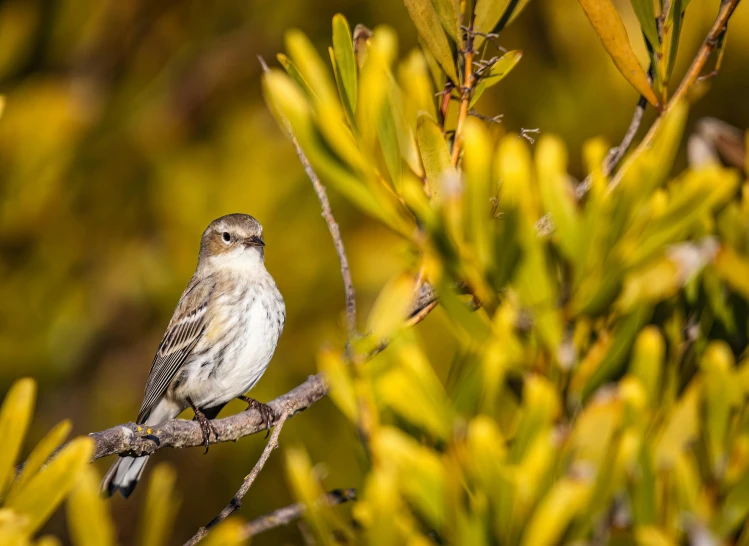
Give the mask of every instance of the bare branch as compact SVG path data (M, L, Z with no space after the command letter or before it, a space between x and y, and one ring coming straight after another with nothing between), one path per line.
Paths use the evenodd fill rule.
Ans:
M351 340L356 334L357 323L356 316L356 297L347 256L341 236L339 227L332 212L325 188L321 183L288 123L285 119L284 121L287 126L287 133L290 138L296 153L308 177L312 183L315 192L320 202L322 210L322 215L328 226L337 253L344 285L345 294L348 339ZM263 59L259 57L263 70L267 72L268 68Z
M124 424L102 431L89 434L95 442L94 460L108 455L123 454L138 456L152 453L165 447L182 448L204 445L200 425L195 421L176 419L154 427L147 427L133 423ZM306 381L287 393L268 403L277 417L272 424L277 425L282 414L287 408L291 416L305 409L327 395L328 387L322 375L318 374L309 377ZM211 443L235 441L243 437L259 432L265 432L266 428L260 411L254 408L225 418L212 420L217 436L210 439Z
M242 538L246 539L267 531L293 522L301 518L306 511L306 506L302 503L297 503L274 511L254 519L246 524L244 528L244 533ZM344 503L356 499L356 489L346 489L344 490L334 490L325 495L320 502L330 506Z
M282 413L275 425L273 432L266 446L257 462L250 472L244 479L242 484L237 492L224 509L212 520L205 526L200 528L192 538L185 543L185 546L193 546L202 540L208 533L211 528L220 523L241 507L242 501L268 460L272 451L278 447L278 439L284 424L292 413L291 407L287 407Z

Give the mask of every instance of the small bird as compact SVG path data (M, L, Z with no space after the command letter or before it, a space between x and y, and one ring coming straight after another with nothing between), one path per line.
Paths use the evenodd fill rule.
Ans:
M261 410L268 427L272 421L273 413L270 407L244 395L257 383L267 368L285 324L285 303L274 281L264 264L264 245L262 227L256 219L246 214L232 214L215 219L203 233L196 271L182 294L153 361L137 423L152 426L172 420L190 406L200 424L207 452L211 432L217 437L211 421L229 401L238 398ZM103 479L102 492L110 497L117 490L126 498L131 494L143 472L148 456L135 457L120 456Z

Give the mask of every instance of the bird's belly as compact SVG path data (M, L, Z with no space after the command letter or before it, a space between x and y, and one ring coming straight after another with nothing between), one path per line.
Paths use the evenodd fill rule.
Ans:
M189 399L200 408L208 408L224 404L251 389L259 380L267 368L276 347L284 322L283 307L279 307L276 300L269 301L264 298L256 298L235 317L229 317L221 328L225 333L226 339L225 343L206 342L208 349L196 350L194 356L185 364L181 373L183 380L181 386L174 391L179 398Z

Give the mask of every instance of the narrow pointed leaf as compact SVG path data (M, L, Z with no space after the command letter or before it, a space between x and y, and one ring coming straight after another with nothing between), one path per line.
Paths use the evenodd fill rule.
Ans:
M8 493L6 503L18 494L38 471L48 460L51 455L64 441L67 437L71 429L71 424L69 420L64 420L54 427L37 445L32 451L25 463L20 475L13 483Z
M423 113L418 116L416 137L422 161L428 182L432 191L438 191L441 185L442 180L446 173L454 173L449 150L439 127L429 115Z
M649 83L645 72L639 63L630 45L626 30L620 17L610 0L578 0L607 51L618 69L631 85L654 106L658 106L659 102Z
M356 112L357 92L357 66L354 51L351 31L348 22L344 16L340 14L336 14L333 19L333 49L339 77L343 88L344 93L352 112Z
M142 546L162 546L166 545L171 534L174 522L180 502L179 496L174 489L176 481L176 471L166 463L161 463L153 469L148 485L147 494L140 520L142 522L138 533L139 539L137 543Z
M78 479L81 471L87 466L93 453L94 443L90 438L83 437L70 441L48 465L35 475L24 489L9 502L6 506L28 517L27 528L30 533L36 532L46 521L67 495Z
M32 416L36 392L36 384L31 378L25 378L17 381L12 385L6 396L0 409L0 436L3 445L0 451L0 497L4 492L4 488L9 482Z
M448 36L460 47L462 46L462 32L460 28L460 8L459 4L460 0L431 0L432 4L443 27Z
M84 469L72 490L67 503L67 518L71 537L75 546L111 546L115 544L115 532L107 501L101 496L99 489L100 475L90 466Z
M491 68L488 74L480 80L474 91L473 97L471 98L470 105L473 106L478 100L485 90L498 83L515 67L522 57L522 51L518 50L512 50L503 55Z
M656 22L653 0L631 0L632 7L639 22L643 33L650 45L655 50L658 46L658 38Z
M430 0L404 0L405 5L418 31L419 35L430 52L450 79L455 83L459 82L449 41L438 16Z

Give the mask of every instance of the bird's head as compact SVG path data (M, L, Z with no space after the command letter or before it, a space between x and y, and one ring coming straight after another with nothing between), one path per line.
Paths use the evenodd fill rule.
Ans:
M264 244L262 226L255 218L249 215L237 213L223 216L215 220L207 227L202 236L199 259L199 267L204 266L242 268L251 268L263 264L264 254Z

